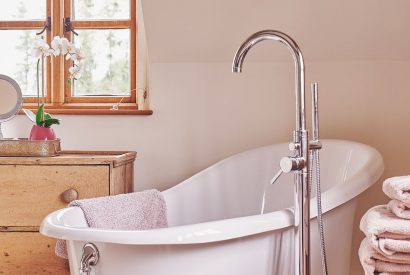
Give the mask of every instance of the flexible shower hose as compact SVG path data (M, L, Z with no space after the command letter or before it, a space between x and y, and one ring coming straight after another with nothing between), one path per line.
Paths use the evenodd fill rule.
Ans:
M312 154L310 154L310 191L312 186L313 178L313 165L314 163L315 173L316 192L317 206L317 214L318 228L320 239L320 244L321 258L323 275L328 275L328 271L327 258L325 244L324 231L322 215L322 205L321 194L320 171L320 167L319 150L312 150Z

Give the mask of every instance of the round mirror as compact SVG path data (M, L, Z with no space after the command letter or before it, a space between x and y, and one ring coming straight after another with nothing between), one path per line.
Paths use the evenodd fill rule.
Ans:
M23 100L21 90L19 86L16 81L9 77L5 75L0 75L0 138L2 138L1 123L11 119L16 115L19 110Z

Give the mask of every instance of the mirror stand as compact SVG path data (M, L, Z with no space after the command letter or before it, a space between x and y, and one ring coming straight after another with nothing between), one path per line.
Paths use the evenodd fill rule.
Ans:
M11 119L18 113L22 103L23 99L22 93L20 88L17 82L11 78L5 75L0 74L0 99L1 97L0 106L0 139L4 139L2 129L2 123L7 121Z

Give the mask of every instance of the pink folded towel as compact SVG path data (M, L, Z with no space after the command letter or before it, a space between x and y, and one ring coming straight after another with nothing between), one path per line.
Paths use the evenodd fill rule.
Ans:
M410 275L410 260L408 255L403 255L402 253L395 255L395 260L393 261L385 257L379 253L369 244L367 239L364 239L361 244L359 250L359 258L365 272L365 275L372 275L376 274L381 275Z
M410 176L400 176L398 177L394 177L386 179L383 184L383 189L384 193L392 199L400 201L407 204L410 204Z
M154 190L146 190L146 191L95 198L72 201L69 206L79 207L83 210L85 218L89 226L93 228L123 230L147 230L167 227L166 203L161 192ZM55 251L56 255L63 258L67 258L67 254L66 250L65 241L58 240Z
M410 219L410 204L405 203L397 200L392 200L388 203L387 207L390 211L394 213L397 217L405 219Z
M400 219L387 209L386 205L379 205L368 210L361 220L360 225L360 229L366 236L371 247L384 256L392 259L396 253L410 253L410 221L405 219ZM408 256L409 261L410 263L410 254Z

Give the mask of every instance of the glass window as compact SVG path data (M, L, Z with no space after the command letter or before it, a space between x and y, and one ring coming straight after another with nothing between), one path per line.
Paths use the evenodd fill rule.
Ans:
M30 49L37 30L2 30L0 33L0 41L8 41L8 43L0 43L0 51L2 54L0 65L0 73L11 77L16 80L20 87L24 96L36 96L37 92L36 85L36 72L37 60L31 56Z
M18 82L24 96L24 107L35 110L37 101L37 85L41 93L44 89L44 100L48 112L53 113L76 114L86 113L107 114L116 106L115 110L122 114L139 114L136 95L136 46L137 40L136 0L16 0L4 2L0 11L0 44L2 59L0 63L0 74L8 75ZM38 59L31 56L31 50L34 40L40 37L51 46L52 39L56 36L64 37L74 42L77 49L71 49L84 55L82 62L76 62L81 68L81 76L75 73L76 79L70 79L70 73L73 73L73 62L60 56L47 58L39 63L40 74L37 82L37 69ZM74 32L53 27L64 22L70 22L69 26ZM141 114L150 114L150 112L141 112ZM43 30L42 34L37 34Z
M82 63L83 71L81 76L78 80L74 80L74 85L72 85L72 96L85 96L89 95L98 96L123 96L130 95L130 38L130 30L126 29L120 29L118 30L78 30L79 35L74 38L75 43L82 48L86 57ZM97 50L94 45L99 45Z
M8 20L44 20L46 16L46 0L14 0L10 1L1 1L2 6L0 10L0 19L5 21Z
M100 19L110 19L108 20L117 19L130 19L130 0L72 0L73 19L77 20Z

